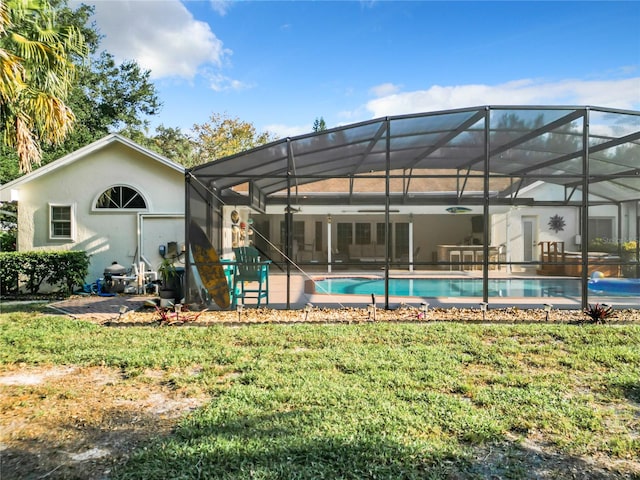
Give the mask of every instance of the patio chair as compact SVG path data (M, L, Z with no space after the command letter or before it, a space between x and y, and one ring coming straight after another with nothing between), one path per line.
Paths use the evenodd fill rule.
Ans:
M270 260L261 261L260 253L255 247L239 247L233 249L235 254L236 260L235 270L233 278L233 306L237 305L237 298L241 299L243 306L246 298L257 299L258 308L263 297L269 304L269 270ZM246 284L252 284L249 289Z

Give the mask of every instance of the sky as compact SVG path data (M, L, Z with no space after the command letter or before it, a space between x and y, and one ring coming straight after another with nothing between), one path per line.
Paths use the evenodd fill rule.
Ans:
M83 0L96 8L93 20L104 37L101 46L120 60L134 60L149 71L163 106L159 115L150 119L152 126L179 127L188 134L193 125L207 123L213 114L222 114L254 124L258 132L270 131L276 139L311 132L314 121L322 116L329 128L385 116L489 105L587 105L640 110L640 1L546 1L534 2L512 1L281 1L143 0Z

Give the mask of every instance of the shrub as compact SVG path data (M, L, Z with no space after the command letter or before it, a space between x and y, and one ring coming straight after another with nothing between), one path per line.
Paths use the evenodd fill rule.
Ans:
M19 287L19 278L23 266L20 256L15 252L0 252L0 293L4 295L14 295L18 293Z
M622 272L623 276L630 278L637 278L639 274L639 269L638 246L635 240L620 243L600 238L595 238L589 242L589 251L598 251L620 256Z
M16 251L16 236L15 231L11 230L13 231L8 231L0 233L0 251L6 252L7 251Z
M51 257L51 253L47 252L25 252L21 254L23 264L21 274L26 277L26 282L27 291L32 294L38 293L41 286L44 281L53 271L52 267L53 267L55 263Z
M67 294L72 293L74 286L82 286L87 275L89 264L89 258L84 251L66 251L64 252L57 252L57 266L48 278L48 282L54 284L59 284Z
M20 291L20 287L24 287L26 291L32 294L38 293L43 283L47 283L68 294L72 292L75 285L82 285L88 271L89 259L84 251L32 251L30 252L0 252L0 292L4 295L17 295Z

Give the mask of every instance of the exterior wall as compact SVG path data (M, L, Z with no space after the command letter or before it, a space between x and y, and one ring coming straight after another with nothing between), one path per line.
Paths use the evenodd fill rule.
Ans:
M471 218L476 215L430 214L422 215L414 214L414 250L420 246L420 252L418 256L418 261L432 261L437 251L438 245L461 245L465 243L472 243L473 237Z
M19 251L36 250L84 250L90 255L91 261L87 281L92 282L101 277L104 269L114 261L128 267L132 264L138 252L138 210L97 211L93 208L98 197L108 188L115 185L131 186L143 195L147 205L146 213L170 213L184 216L184 176L179 172L119 143L112 143L88 156L56 169L22 185L19 192L18 223L20 227L17 246ZM49 239L49 204L71 204L75 213L75 237L72 241ZM175 241L184 242L184 230ZM157 253L153 261L160 263ZM175 219L170 222L175 230Z
M506 261L520 262L524 261L525 240L523 234L523 221L528 219L534 222L534 236L532 244L534 256L534 260L539 259L540 247L538 246L539 242L564 242L565 251L578 251L581 247L576 236L580 233L579 226L579 209L574 207L528 207L524 208L512 208L507 212L491 216L492 245L504 245ZM550 218L557 215L562 218L565 224L563 230L556 232L549 227ZM514 271L522 269L514 267Z
M424 262L432 261L439 245L471 243L475 237L478 242L482 240L482 233L473 234L471 218L478 214L455 215L449 214L414 214L412 215L413 223L413 250L420 249L417 261ZM331 246L334 253L338 247L338 223L345 223L352 224L359 223L369 223L371 227L371 237L372 243L377 243L376 232L376 224L385 222L384 214L342 214L332 213ZM286 219L283 214L265 215L255 215L256 223L260 225L265 221L269 221L269 230L261 231L251 240L259 243L260 238L263 234L271 244L268 249L273 259L280 258L277 249L284 251L284 239L280 239L280 224ZM326 260L329 243L327 237L327 214L295 214L294 222L304 222L305 249L311 250L315 237L315 222L322 222L322 243L321 256L314 257ZM227 256L232 254L230 246L231 242L230 223L226 221L233 207L225 207L225 230L223 234L223 250L222 255ZM395 235L394 224L399 223L407 223L411 220L409 214L400 213L391 215L392 236L395 246ZM249 215L247 209L237 208L242 218ZM297 255L297 260L304 262L306 257L302 255ZM302 250L303 246L298 245L298 250ZM294 251L294 261L298 252ZM392 255L395 255L395 249L392 249ZM442 207L437 210L442 211Z

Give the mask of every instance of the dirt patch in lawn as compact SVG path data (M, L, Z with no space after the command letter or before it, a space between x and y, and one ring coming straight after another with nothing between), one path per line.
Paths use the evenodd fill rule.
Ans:
M179 418L208 401L208 397L195 390L187 391L177 388L165 371L146 370L131 378L121 371L100 367L45 367L11 366L0 368L0 479L54 479L106 480L110 478L113 467L124 462L134 449L143 447L150 441L171 433ZM624 460L601 457L574 457L563 455L541 439L531 438L520 439L507 435L504 442L478 447L470 466L459 468L452 465L449 479L461 479L470 476L485 478L562 479L571 478L607 479L640 479L640 462L635 459Z
M98 367L14 367L0 369L0 479L108 479L114 465L125 461L129 453L152 439L169 434L180 417L208 401L204 395L177 389L164 372L146 371L132 379L117 370Z

